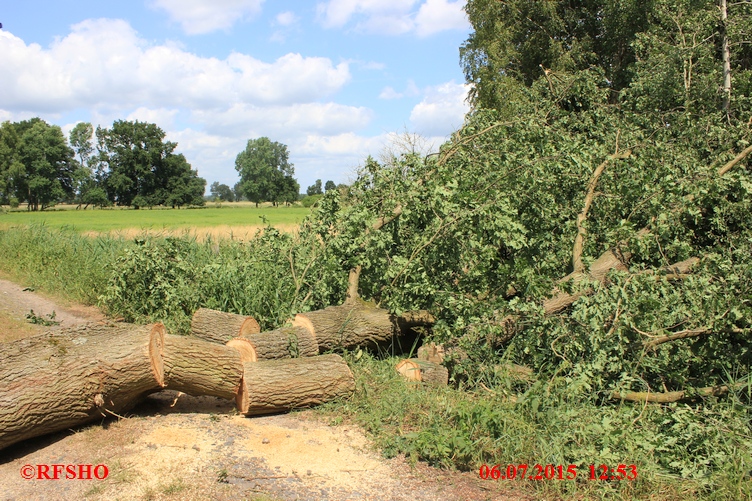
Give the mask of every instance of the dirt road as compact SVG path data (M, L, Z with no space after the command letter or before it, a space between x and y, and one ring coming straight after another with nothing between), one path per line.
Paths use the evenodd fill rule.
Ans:
M110 417L92 425L31 440L0 451L0 500L67 500L92 499L151 500L164 499L187 500L376 500L380 501L461 500L504 500L513 501L534 499L497 482L480 480L475 473L446 472L420 464L412 467L402 458L386 460L373 451L362 431L355 425L332 426L310 411L262 417L246 418L236 413L232 402L209 397L196 397L165 390L152 396L129 414L120 418ZM0 342L8 342L52 328L58 328L103 320L104 316L95 308L61 304L6 280L0 280ZM45 479L54 476L54 464L69 465L87 477L87 465L105 465L93 471L91 479ZM59 327L32 326L25 318L31 309L38 318L48 318L54 311ZM24 480L22 473L33 472L34 479Z

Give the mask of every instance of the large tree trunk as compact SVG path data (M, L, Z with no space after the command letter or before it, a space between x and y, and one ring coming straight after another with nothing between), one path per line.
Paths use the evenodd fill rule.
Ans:
M395 335L399 333L395 321L387 310L378 308L375 304L358 299L354 299L342 305L329 307L321 310L297 314L292 322L293 326L306 328L312 335L318 344L320 352L324 352L335 349L349 349L357 347L366 347L373 348L383 343L390 342Z
M355 385L352 373L344 360L336 354L330 354L312 357L282 360L273 360L245 363L243 380L236 401L238 410L247 416L280 412L321 404L337 398L349 397L354 391Z
M260 332L260 327L257 321L252 317L223 312L215 310L203 308L199 308L193 315L191 325L191 335L212 342L223 344L236 337L245 337Z
M127 410L148 394L161 389L160 378L164 371L158 349L165 332L163 324L144 326L120 324L115 326L93 325L49 332L10 343L0 345L0 449L22 440L66 429Z
M209 395L227 399L234 399L237 393L243 373L243 367L240 351L232 347L209 342L186 336L165 335L162 354L164 365L164 377L160 384L167 389L177 390L194 396Z
M302 327L284 327L279 329L250 335L245 337L250 343L253 348L258 360L271 360L275 359L309 357L314 356L319 354L319 347L316 340L310 330Z

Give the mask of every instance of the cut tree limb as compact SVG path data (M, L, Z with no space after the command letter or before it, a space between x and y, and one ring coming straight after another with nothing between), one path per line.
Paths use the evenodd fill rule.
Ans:
M267 360L289 358L311 357L319 354L319 347L315 337L309 329L295 326L289 327L290 326L278 329L250 335L245 338L252 345L258 360Z
M236 399L237 407L240 412L248 416L280 412L317 405L339 398L349 397L355 391L355 383L352 373L344 360L335 354L312 357L282 360L270 360L244 364L244 375Z
M402 376L411 381L421 382L429 386L439 387L448 385L448 369L440 364L431 361L414 358L415 359L405 359L399 362L395 368Z
M360 298L358 290L359 288L359 280L362 269L362 265L358 265L350 270L348 278L348 286L347 290L346 303L354 301ZM372 226L365 228L364 237L365 237L372 231L377 231L386 225L397 219L401 215L403 211L402 205L397 205L393 210L391 216L380 216ZM363 247L364 243L360 246Z
M653 393L655 392L635 392L631 391L621 392L613 392L611 398L615 400L622 400L636 402L669 403L696 397L718 396L728 393L729 391L742 388L748 385L748 383L733 383L735 384L700 388L690 391L684 390L680 391Z
M191 323L191 335L208 341L223 344L236 337L245 337L260 332L260 327L257 321L252 317L223 312L205 308L199 308L193 315Z
M357 347L364 347L373 348L383 343L390 342L399 331L388 311L377 307L374 303L364 301L359 298L341 305L329 307L321 310L297 314L292 321L293 326L306 328L317 342L320 353L335 349L349 349Z
M576 224L578 231L574 242L572 263L573 265L573 272L580 272L584 270L584 265L582 261L582 253L584 246L584 239L586 231L584 225L587 218L588 212L595 196L595 189L599 178L607 165L611 160L628 158L631 154L630 150L619 154L619 132L617 132L615 153L607 157L595 170L588 184L582 212L578 215Z
M164 363L164 379L162 384L165 388L180 391L195 396L209 395L227 399L234 399L237 393L243 373L243 368L240 352L235 348L206 341L188 336L165 335L162 355Z
M112 325L91 325L49 332L10 343L0 345L0 449L29 438L63 430L125 411L137 403L146 395L160 390L159 378L164 372L161 356L156 352L165 333L163 324L141 326L126 324Z

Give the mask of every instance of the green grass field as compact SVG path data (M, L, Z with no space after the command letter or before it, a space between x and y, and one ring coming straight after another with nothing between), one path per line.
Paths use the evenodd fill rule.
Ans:
M297 206L289 207L274 207L267 205L256 208L254 204L246 202L217 204L209 203L204 208L192 209L117 209L75 210L75 206L65 206L61 209L36 212L17 210L0 212L0 229L20 225L42 224L51 228L69 228L83 234L119 233L128 237L141 232L164 232L171 233L190 232L198 236L207 233L215 237L225 237L248 234L268 224L286 231L293 231L310 212L310 209Z

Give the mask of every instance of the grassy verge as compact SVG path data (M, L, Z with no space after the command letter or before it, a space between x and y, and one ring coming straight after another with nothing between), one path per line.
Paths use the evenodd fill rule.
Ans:
M732 395L721 400L709 399L691 406L683 404L659 405L603 404L587 397L586 392L576 392L564 377L522 385L501 374L479 391L468 391L454 387L435 389L409 387L393 370L397 359L360 353L346 355L357 379L357 392L351 400L329 404L321 409L333 421L352 420L366 429L386 456L400 454L446 468L478 471L481 465L532 465L577 466L576 480L524 481L524 489L536 489L539 499L688 499L728 500L752 498L752 434L749 395ZM172 331L184 331L195 308L205 306L257 316L265 328L275 327L295 312L318 308L341 300L345 277L332 277L327 266L310 266L314 259L296 237L269 229L251 242L200 242L190 238L140 238L136 239L88 238L75 233L34 226L0 230L0 268L10 276L28 285L87 304L97 304L111 313L136 322L164 320ZM589 465L615 467L634 464L638 475L634 481L588 480Z
M396 358L378 358L365 354L359 357L347 356L358 381L354 399L327 405L321 411L336 423L348 418L367 430L386 456L401 454L442 467L478 471L481 465L529 465L529 471L535 473L533 465L576 465L577 478L573 480L514 480L524 489L534 488L539 499L627 499L678 500L690 499L727 500L752 498L749 409L734 399L693 408L680 404L662 406L620 405L604 406L568 398L566 386L550 382L533 387L519 398L511 398L502 391L467 392L453 388L414 388L395 375ZM589 480L591 463L600 477L600 464L616 469L619 464L636 465L636 480Z

